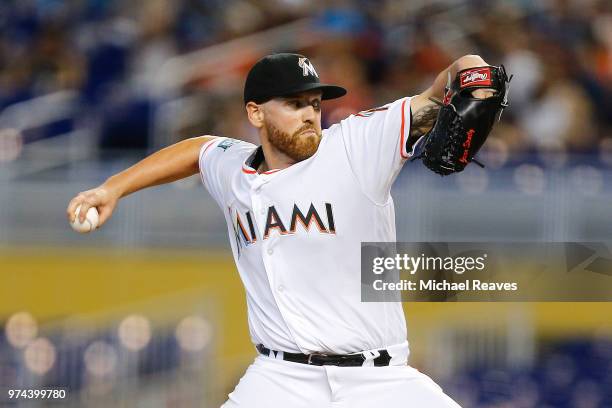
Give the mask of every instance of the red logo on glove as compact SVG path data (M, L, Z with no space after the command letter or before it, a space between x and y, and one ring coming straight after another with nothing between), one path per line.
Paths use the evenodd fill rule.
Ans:
M462 157L458 160L462 163L466 164L469 162L467 162L469 151L469 147L470 149L472 139L475 132L475 130L474 129L470 129L467 133L467 138L463 144L464 150Z
M491 86L492 82L491 77L491 69L488 67L484 67L480 68L476 68L465 71L460 74L460 88L464 88L470 86Z

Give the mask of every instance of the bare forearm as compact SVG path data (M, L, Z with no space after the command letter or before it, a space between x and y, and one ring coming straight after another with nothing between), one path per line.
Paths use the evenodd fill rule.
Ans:
M115 191L120 198L145 188L175 181L198 173L198 158L200 149L202 145L213 138L209 135L185 140L156 152L129 168L111 177L102 186Z

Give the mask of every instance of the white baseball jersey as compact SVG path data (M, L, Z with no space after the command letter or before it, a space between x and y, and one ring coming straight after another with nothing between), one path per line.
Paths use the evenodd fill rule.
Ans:
M258 174L255 169L263 157L262 148L249 143L227 138L217 138L202 147L199 159L200 172L204 184L225 215L234 258L246 291L250 334L253 342L280 351L308 353L319 352L342 354L385 347L406 341L406 325L401 303L361 303L360 243L368 241L396 241L394 204L390 194L391 186L407 158L406 143L410 126L410 98L403 98L382 107L353 115L323 131L319 148L312 157L282 170L273 170Z

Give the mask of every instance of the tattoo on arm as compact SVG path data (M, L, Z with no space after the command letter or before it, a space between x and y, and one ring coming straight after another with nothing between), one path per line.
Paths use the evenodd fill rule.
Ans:
M432 103L425 106L414 112L411 111L411 122L408 140L407 141L408 149L410 150L416 141L422 136L431 130L437 118L440 107L437 103Z

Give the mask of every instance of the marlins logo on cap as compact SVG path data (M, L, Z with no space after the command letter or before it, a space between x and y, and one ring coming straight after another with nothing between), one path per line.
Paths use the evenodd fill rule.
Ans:
M347 91L343 87L320 83L318 75L313 65L308 58L299 54L283 53L269 55L261 59L252 67L247 76L244 89L244 103L251 101L258 103L263 103L271 99L316 89L322 91L322 99L333 99L345 95Z
M298 64L303 70L303 76L307 76L307 75L311 74L318 78L318 75L314 67L310 61L307 58L303 57L298 59Z

